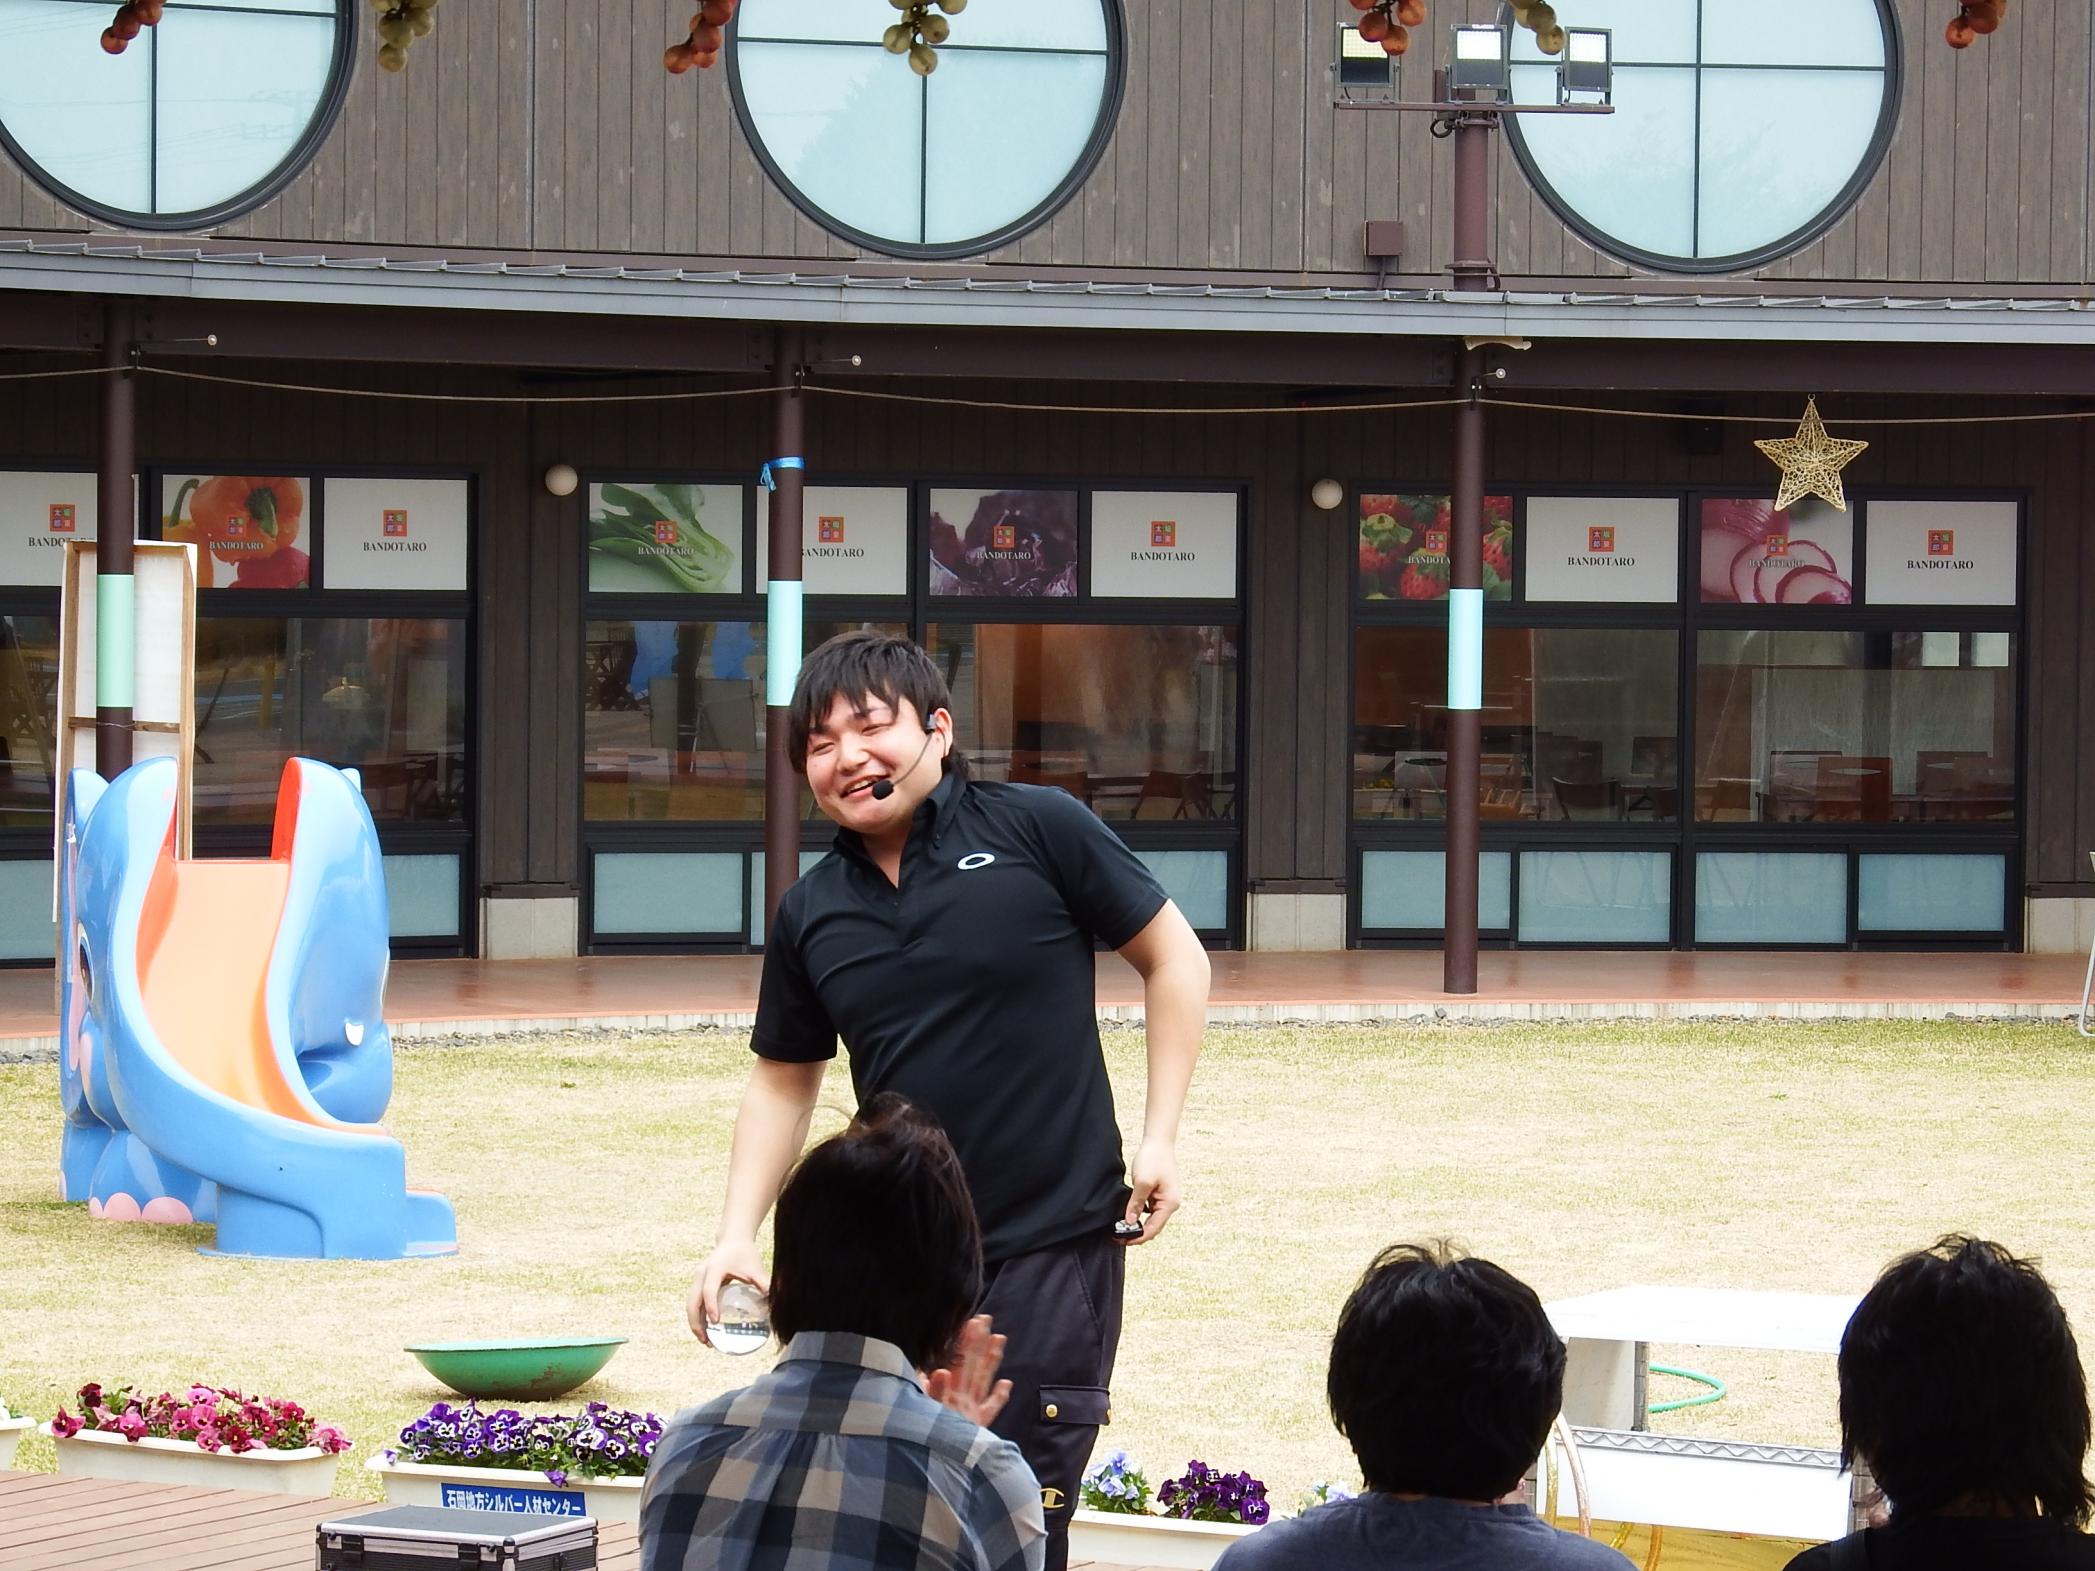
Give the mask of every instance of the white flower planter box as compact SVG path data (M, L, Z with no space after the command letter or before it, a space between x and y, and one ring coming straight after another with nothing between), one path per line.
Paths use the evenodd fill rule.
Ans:
M12 1469L17 1448L22 1437L35 1426L35 1420L27 1417L8 1417L4 1409L0 1409L0 1470Z
M1069 1534L1071 1561L1092 1560L1128 1566L1181 1568L1185 1571L1207 1571L1229 1546L1260 1529L1245 1525L1181 1520L1154 1515L1104 1512L1080 1508L1073 1513Z
M366 1462L366 1469L383 1477L388 1500L401 1504L457 1507L544 1515L590 1516L601 1522L639 1523L643 1477L573 1477L566 1485L554 1485L541 1471L413 1463L375 1457Z
M116 1433L84 1430L70 1437L54 1436L60 1474L151 1483L325 1497L330 1494L339 1458L314 1446L290 1451L257 1449L246 1453L206 1452L191 1442L154 1438L131 1441ZM42 1432L53 1433L47 1423Z

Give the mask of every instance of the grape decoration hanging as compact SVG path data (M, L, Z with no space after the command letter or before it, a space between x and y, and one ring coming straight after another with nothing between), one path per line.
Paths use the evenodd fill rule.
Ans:
M968 0L889 0L903 18L885 30L881 42L890 53L907 55L911 69L926 77L938 66L937 46L951 35L947 17L963 11ZM724 42L726 28L735 15L738 0L703 0L685 40L668 46L663 61L669 73L681 75L693 68L707 69L716 63Z
M2009 0L1965 0L1959 5L1958 13L1948 24L1945 33L1946 41L1951 48L1961 50L1969 47L1977 36L1993 34L2005 18Z

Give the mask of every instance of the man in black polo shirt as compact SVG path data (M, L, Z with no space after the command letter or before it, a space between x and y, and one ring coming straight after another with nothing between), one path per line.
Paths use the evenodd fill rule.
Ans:
M1009 1339L1003 1370L1015 1389L995 1429L1018 1444L1039 1479L1050 1530L1047 1571L1060 1571L1079 1479L1107 1410L1120 1323L1125 1245L1155 1238L1181 1203L1174 1142L1205 1016L1210 966L1191 928L1138 858L1082 804L1058 789L971 780L954 744L949 693L930 657L904 638L856 631L829 640L802 667L791 712L790 749L822 810L840 826L833 851L788 890L769 929L753 1046L757 1056L738 1116L717 1243L694 1283L687 1311L699 1336L725 1278L767 1283L755 1235L804 1139L825 1066L842 1037L858 1098L898 1091L938 1116L962 1161L983 1229L987 1287L981 1308ZM1095 1020L1094 942L1116 948L1144 977L1148 1072L1142 1141L1127 1170Z

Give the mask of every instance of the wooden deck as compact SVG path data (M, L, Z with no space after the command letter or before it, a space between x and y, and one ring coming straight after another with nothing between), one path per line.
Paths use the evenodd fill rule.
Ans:
M382 1507L353 1500L175 1487L0 1470L0 1566L7 1571L311 1571L315 1564L315 1528L318 1523ZM637 1531L628 1524L601 1524L599 1571L639 1571ZM1072 1561L1072 1571L1161 1571L1157 1568L1124 1567L1093 1561Z
M353 1500L174 1487L0 1471L0 1564L8 1571L313 1571L316 1524L376 1507ZM606 1523L600 1530L600 1565L607 1571L638 1571L640 1553L632 1526Z

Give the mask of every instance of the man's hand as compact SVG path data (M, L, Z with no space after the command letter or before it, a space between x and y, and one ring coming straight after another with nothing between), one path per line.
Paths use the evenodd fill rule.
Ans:
M1158 1236L1181 1204L1182 1197L1175 1151L1171 1144L1146 1139L1138 1149L1130 1170L1131 1194L1126 1213L1126 1221L1142 1225L1141 1235L1123 1240L1130 1246L1145 1243Z
M770 1279L753 1239L719 1243L702 1265L687 1296L686 1313L692 1333L704 1344L711 1345L706 1332L707 1322L717 1319L718 1299L724 1282L730 1278L746 1280L768 1295Z
M929 1371L926 1382L927 1394L963 1417L987 1429L1007 1403L1012 1390L1012 1381L995 1379L1007 1343L1004 1335L991 1333L991 1316L977 1314L966 1323L950 1367Z

